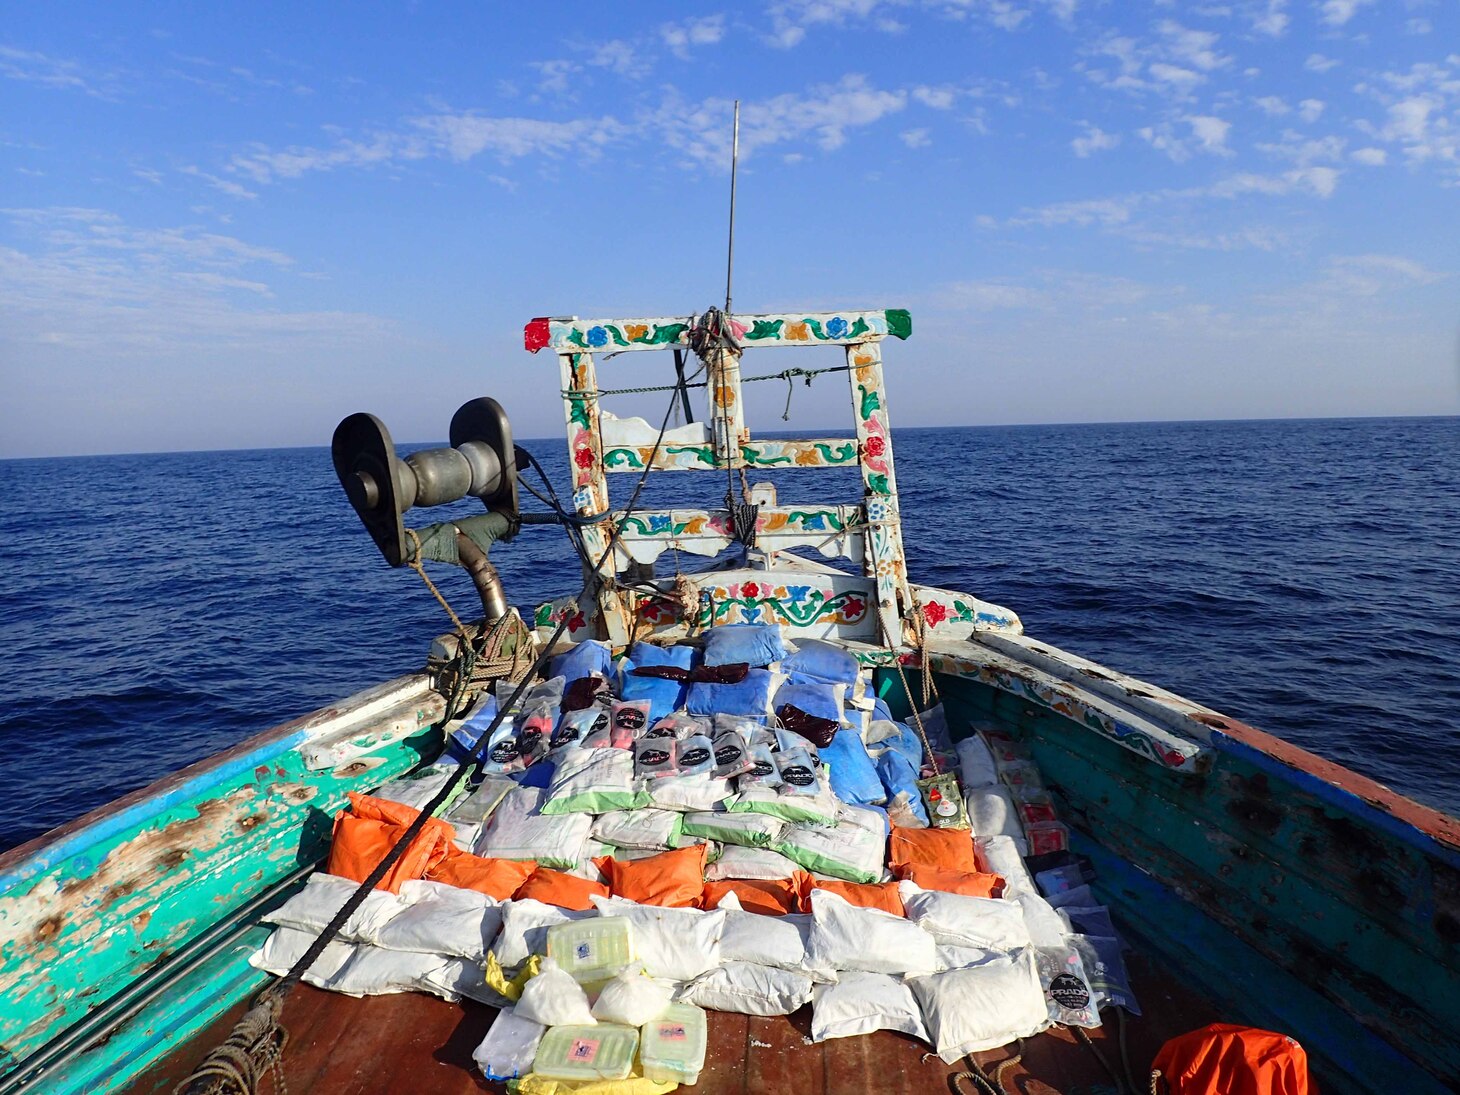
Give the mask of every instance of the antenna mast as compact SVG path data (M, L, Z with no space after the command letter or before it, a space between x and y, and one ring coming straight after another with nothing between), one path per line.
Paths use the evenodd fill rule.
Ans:
M732 163L730 197L729 235L725 313L730 315L732 295L733 259L736 189L736 175L738 160L739 101L735 99L732 144Z

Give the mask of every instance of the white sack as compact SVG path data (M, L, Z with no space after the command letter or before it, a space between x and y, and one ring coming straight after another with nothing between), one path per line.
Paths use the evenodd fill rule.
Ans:
M650 801L657 808L682 812L711 811L734 797L729 781L708 775L687 775L683 776L668 776L648 782L647 790Z
M677 811L649 808L642 808L634 810L615 811L599 815L592 825L592 836L596 839L621 848L668 850L679 829L681 816Z
M829 827L800 824L789 826L774 848L806 869L825 875L858 883L870 883L882 878L887 845L887 824L881 811L844 804L838 812L837 824Z
M960 766L960 773L963 786L966 791L993 786L999 782L999 775L993 756L980 734L975 733L955 744Z
M262 916L264 922L317 934L326 927L346 901L360 887L358 882L320 872L311 876L305 887L277 909ZM338 940L374 943L380 929L407 906L402 899L386 891L377 889L368 893L337 934Z
M1021 856L1027 854L1027 844L1014 801L1008 790L1002 787L995 786L970 791L966 798L966 807L974 835L980 837L1007 836L1013 841Z
M707 1009L759 1016L787 1015L802 1007L811 997L813 980L803 973L745 962L732 962L707 972L681 988L676 997L678 1002L694 1004Z
M416 991L429 993L455 1003L476 982L481 982L481 974L462 959L416 952L393 951L364 945L358 947L339 974L322 987L354 996L371 996Z
M1064 944L1065 923L1044 898L1032 893L1020 895L1015 900L1021 909L1030 940L1035 947L1061 948Z
M589 918L598 914L593 911L566 910L530 899L503 902L501 928L492 949L503 970L516 970L534 953L546 954L547 929L553 925Z
M960 969L980 965L1006 957L1003 953L987 951L980 948L964 947L939 943L936 948L937 964L936 972L942 972L952 969Z
M690 908L674 908L643 905L617 898L594 895L590 898L602 917L622 916L630 921L634 949L646 972L652 976L687 982L719 964L726 913L722 911L707 912Z
M1005 881L1004 897L1013 898L1025 893L1036 893L1036 889L1015 840L1004 834L976 838L975 844L977 856L980 862L981 869L1000 875Z
M878 1030L895 1030L929 1041L919 1007L912 993L902 981L889 975L849 970L835 983L816 986L813 992L812 1042L871 1033Z
M1017 901L971 896L932 890L919 890L908 882L899 886L907 917L942 944L1007 952L1012 952L1028 946L1031 942L1022 907Z
M807 969L819 972L854 970L894 974L919 974L931 972L937 967L934 938L909 920L877 909L855 906L838 895L824 890L812 890L811 897L813 922L807 944Z
M503 913L495 900L476 891L434 882L412 880L402 884L401 895L407 906L377 933L376 945L393 950L432 953L459 957L481 962L497 936Z
M1015 956L998 962L909 979L908 984L922 1009L923 1019L941 1060L950 1064L969 1054L996 1048L1045 1029L1049 1022L1033 951L1028 949Z
M545 797L542 789L522 787L508 794L494 812L476 845L475 854L485 857L519 861L534 860L544 866L566 870L571 869L579 863L593 823L592 815L579 813L553 816L541 816L540 809Z
M734 892L725 895L717 905L726 915L721 945L721 957L724 962L746 962L798 971L804 970L807 943L812 921L810 914L792 914L769 916L743 911Z
M797 864L783 855L769 849L732 846L725 847L720 858L707 866L705 874L706 881L719 881L737 879L781 880L791 878L799 868Z
M278 976L287 973L309 948L317 937L317 932L281 926L271 934L262 947L249 958L250 965ZM302 976L302 980L317 987L324 987L331 978L335 977L353 955L356 946L336 939L328 943L321 954Z
M683 824L685 833L728 844L749 847L765 847L771 845L781 837L787 826L785 820L765 814L748 812L697 811L683 814Z

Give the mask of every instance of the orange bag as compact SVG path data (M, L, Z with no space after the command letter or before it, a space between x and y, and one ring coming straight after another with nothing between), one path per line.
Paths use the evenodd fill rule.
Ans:
M914 865L974 874L978 871L971 831L966 829L917 829L893 827L889 840L889 862L894 871L903 866Z
M456 850L426 874L428 880L477 891L500 901L510 899L537 868L535 861L515 861L481 857Z
M337 814L326 872L358 882L363 882L405 833L408 826L420 813L413 808L350 791L350 811ZM431 817L375 887L397 894L403 881L423 878L453 851L454 828L442 820Z
M896 872L900 879L908 880L925 890L933 890L978 897L998 897L1002 895L1005 884L1004 878L995 873L954 871L914 864L897 867Z
M797 878L782 880L743 879L708 882L704 885L700 907L713 910L727 893L735 893L744 911L765 915L780 915L800 911L800 894Z
M807 874L803 878L801 911L811 912L810 894L813 889L821 889L837 894L853 905L878 909L900 917L906 916L896 882L862 884L840 881L819 879Z
M607 857L596 858L594 862L604 874L614 895L643 904L673 907L694 907L698 905L704 886L704 871L708 845L700 844L666 852L636 861L622 861Z
M539 866L512 896L516 900L531 899L565 909L584 911L594 910L591 895L609 896L609 886L568 873Z
M1316 1095L1316 1087L1310 1084L1305 1050L1293 1039L1282 1034L1230 1024L1214 1024L1170 1040L1159 1051L1151 1068L1163 1078L1168 1095Z

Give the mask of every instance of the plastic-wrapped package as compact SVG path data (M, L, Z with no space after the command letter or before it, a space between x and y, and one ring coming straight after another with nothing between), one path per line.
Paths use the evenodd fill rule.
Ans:
M669 1006L664 1014L641 1026L640 1059L645 1080L663 1083L675 1083L691 1086L696 1085L704 1065L708 1044L707 1018L703 1009L690 1004L678 1003Z
M881 879L886 845L887 822L878 811L850 805L842 805L835 826L791 825L774 845L775 849L807 870L854 882L867 883Z
M831 743L821 750L821 759L828 769L832 789L843 802L861 805L886 802L887 793L877 773L876 767L856 731L842 728L834 737Z
M850 686L858 681L861 667L856 657L840 645L816 639L799 639L797 649L783 658L780 663L781 670L789 674L797 673L829 683L839 683Z
M597 1081L626 1080L631 1074L639 1040L638 1029L607 1023L593 1026L567 1025L550 1029L540 1043L534 1065L534 1074L541 1079L587 1084Z
M748 624L723 624L710 628L704 635L704 664L711 666L744 663L753 667L762 666L781 661L788 653L778 624Z
M612 977L630 967L635 958L634 941L630 924L624 917L598 916L550 926L547 931L546 946L547 957L579 983L594 983Z
M816 763L812 758L809 751L803 748L781 750L774 754L782 784L782 793L810 796L816 795L819 791Z
M1087 978L1095 996L1097 1007L1117 1006L1137 1016L1142 1014L1130 985L1129 978L1122 955L1120 940L1113 936L1072 935L1067 938L1081 958Z
M640 808L634 810L606 812L597 816L591 832L594 837L618 848L666 850L674 846L674 837L680 832L685 815L675 811L650 808Z
M693 735L703 733L706 726L705 720L680 712L670 714L655 721L642 736L648 738L671 738L677 741L682 741Z
M1035 952L1050 1021L1054 1023L1089 1028L1099 1027L1101 1022L1095 997L1078 952L1073 946L1067 944L1060 948L1037 948Z
M742 791L751 786L762 785L774 788L779 787L781 780L774 752L769 745L762 743L752 743L749 748L751 767L738 778L737 788Z
M626 749L631 748L633 741L649 726L651 706L649 700L631 701L616 700L612 703L610 724L611 742L614 748Z
M571 1024L590 1025L595 1023L585 991L574 978L549 957L543 960L538 975L530 979L523 988L514 1010L519 1017L549 1027Z
M636 740L633 744L633 774L636 779L654 779L678 775L679 771L676 759L678 742L671 736L663 737L646 737Z
M522 771L526 766L520 754L514 722L509 716L503 720L489 738L482 767L484 772L491 774L508 774Z
M504 970L512 971L517 969L533 954L546 954L547 932L554 925L587 919L597 915L596 909L587 911L568 910L533 900L514 900L502 904L503 915L501 928L491 950Z
M612 652L608 643L600 640L583 640L566 652L555 657L550 664L549 671L554 677L561 676L568 682L593 675L607 676L612 662Z
M671 982L651 977L640 968L631 967L620 972L602 989L592 1007L592 1012L597 1021L628 1026L641 1026L660 1016L672 1003L676 986Z
M708 775L682 775L674 777L648 781L646 792L649 803L659 808L683 812L710 811L720 808L733 797L728 781Z
M1119 933L1114 925L1107 907L1098 905L1091 905L1086 907L1066 906L1058 908L1057 912L1068 927L1068 934L1075 934L1106 937L1118 937Z
M596 735L606 747L609 739L610 715L608 710L596 704L589 707L564 714L550 738L550 745L553 751L579 745L588 746L590 737Z
M971 790L966 797L966 806L974 834L980 837L1006 836L1013 840L1021 855L1027 854L1028 847L1012 796L1002 786Z
M500 803L518 784L507 778L487 777L473 790L443 814L444 818L454 825L485 822Z
M715 777L725 779L736 777L751 771L755 768L755 762L750 753L750 747L738 729L734 728L720 729L717 724L716 736L713 741L714 766L712 772Z
M1093 906L1098 903L1093 894L1088 884L1082 884L1075 887L1058 892L1046 898L1051 906L1056 909L1067 906L1080 908Z
M488 1081L505 1081L525 1075L531 1071L539 1044L547 1028L541 1024L515 1015L515 1007L509 1006L500 1009L486 1036L473 1053L473 1059Z
M828 788L820 786L818 780L818 790L812 794L783 792L785 788L775 789L760 783L744 787L726 809L731 812L764 813L790 822L829 826L835 824L838 812L842 804Z
M928 826L930 822L917 782L919 768L900 751L889 749L880 754L876 760L876 771L887 793L890 809L894 804L911 812L922 828Z
M696 733L677 743L675 760L679 774L686 777L709 776L715 767L715 758L710 738L701 733Z

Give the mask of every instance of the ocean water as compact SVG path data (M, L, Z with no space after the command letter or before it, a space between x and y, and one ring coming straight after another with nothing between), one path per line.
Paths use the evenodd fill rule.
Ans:
M1015 608L1031 635L1184 694L1367 774L1423 802L1460 814L1460 418L1431 418L898 430L895 442L911 577ZM9 847L262 730L422 663L429 640L450 624L413 572L387 568L353 516L322 448L0 462L0 797L0 848ZM577 587L578 573L560 529L543 526L492 550L513 602L525 606ZM723 496L723 480L677 474L651 476L644 502L661 505L691 489L701 503ZM832 480L837 498L815 494L811 475L781 477L782 500L851 500L850 483ZM562 486L566 478L561 441L528 442ZM465 576L445 570L437 580L463 612L475 602Z

